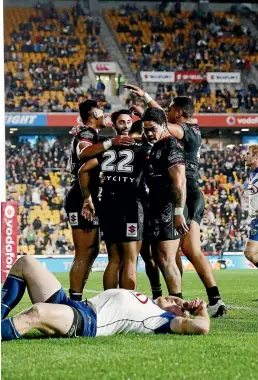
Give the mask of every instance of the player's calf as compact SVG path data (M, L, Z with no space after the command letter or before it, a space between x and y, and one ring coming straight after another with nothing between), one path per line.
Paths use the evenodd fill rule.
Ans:
M122 288L130 290L135 290L136 288L137 276L137 260L140 249L141 242L135 241L131 241L133 242L125 242L121 243L122 251L122 266L121 279L120 283Z
M108 264L105 270L103 277L103 282L104 290L117 288L117 287L119 283L119 274L121 266L121 262L120 255L118 249L117 244L111 244L105 243L107 244L108 256Z
M30 256L23 256L16 261L12 267L2 288L1 297L1 320L5 318L14 307L19 303L23 296L26 288L26 283L24 279L24 272L29 266L33 266L33 263L36 259Z

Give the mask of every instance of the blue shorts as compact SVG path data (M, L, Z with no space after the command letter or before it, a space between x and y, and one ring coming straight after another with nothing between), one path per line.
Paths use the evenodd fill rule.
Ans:
M257 241L258 243L258 218L254 218L256 219L253 219L250 226L249 239L250 240Z
M92 336L90 337L96 336L97 325L97 321L96 314L87 304L87 301L74 301L69 298L66 294L63 288L62 288L52 296L50 298L47 302L57 304L61 304L69 306L79 311L83 319L84 324L83 331L81 335L82 336Z

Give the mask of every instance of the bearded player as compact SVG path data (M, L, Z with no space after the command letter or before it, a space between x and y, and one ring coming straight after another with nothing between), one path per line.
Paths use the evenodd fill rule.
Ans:
M70 274L70 288L69 292L71 298L78 301L81 300L83 289L89 275L90 270L99 250L99 244L98 233L99 231L98 210L93 221L86 221L81 215L81 210L84 203L84 198L79 183L78 172L80 168L89 158L94 156L109 149L114 145L123 145L127 146L133 140L125 136L121 136L102 142L99 141L98 132L104 125L104 114L98 103L92 100L87 100L79 104L79 112L83 125L78 127L71 143L70 159L70 163L72 178L71 188L66 195L64 205L72 230L72 234L75 247L75 255ZM90 186L93 202L97 211L98 209L98 197L100 181L99 180L99 171L98 168L91 172L90 182Z
M249 237L247 241L244 253L247 259L251 262L258 268L258 144L250 145L246 154L245 159L246 164L251 170L248 189L249 197L249 215L252 219L250 229Z
M82 213L86 219L93 220L95 211L92 205L92 200L91 191L89 187L89 173L97 167L100 167L103 177L101 200L99 211L100 213L100 225L103 232L109 255L109 261L103 277L104 289L116 288L119 282L121 287L127 289L136 289L136 274L137 260L143 238L144 216L143 207L143 203L145 199L143 177L147 164L147 159L149 152L149 147L141 141L134 141L128 148L120 147L114 148L103 153L96 158L85 163L81 168L79 173L80 183L86 200L88 197L88 208L83 208ZM113 123L118 134L122 133L127 134L131 128L129 116L123 109L112 115ZM119 274L121 266L121 277L119 281Z
M226 314L226 307L221 298L210 264L202 253L201 249L200 234L200 224L203 214L205 206L204 197L199 187L199 160L202 140L200 131L198 125L192 123L191 119L194 112L194 108L192 100L189 97L181 96L173 99L168 110L168 129L171 134L183 143L186 155L186 176L187 180L186 189L187 222L189 226L189 233L185 235L181 238L181 250L193 265L205 287L209 301L208 310L210 316L215 318ZM133 93L143 98L149 107L154 107L161 108L156 101L141 89L135 86L129 85L123 86L129 89ZM181 261L178 255L177 262L181 272L183 272Z

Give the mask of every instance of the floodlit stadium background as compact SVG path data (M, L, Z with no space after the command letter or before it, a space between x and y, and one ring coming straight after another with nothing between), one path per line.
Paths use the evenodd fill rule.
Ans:
M5 102L6 200L17 203L17 251L18 255L39 255L42 262L47 257L49 269L58 272L69 272L74 250L67 218L62 206L64 195L70 184L68 161L71 137L68 133L72 126L79 123L77 110L80 99L98 99L102 104L107 115L120 108L143 103L122 89L123 82L141 86L166 109L174 95L189 95L194 99L196 110L194 117L199 123L203 137L200 167L200 183L206 199L206 209L202 224L202 247L214 268L221 268L218 259L222 256L228 269L253 268L242 254L248 230L247 215L247 174L243 162L243 155L247 144L258 143L258 83L257 4L251 3L247 6L208 2L157 2L81 1L42 1L38 3L10 0L4 2ZM102 271L107 261L105 243L100 243L100 255L93 266ZM185 269L192 269L188 261L183 259ZM143 270L143 263L139 260L139 270ZM11 233L16 236L15 223ZM8 265L2 254L2 264ZM97 7L102 11L97 14ZM16 244L14 238L13 251Z

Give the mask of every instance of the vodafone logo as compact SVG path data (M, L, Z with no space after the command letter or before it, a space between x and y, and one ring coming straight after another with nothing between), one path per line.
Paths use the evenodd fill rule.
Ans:
M104 71L109 72L110 70L110 68L105 64L97 64L96 67L96 71L102 71L106 72Z
M243 125L258 126L258 118L257 116L253 117L235 117L231 115L226 118L226 121L227 125L232 126L239 126Z
M15 210L13 206L9 205L5 208L5 217L10 219L14 217L15 213Z
M83 123L80 116L78 116L76 120L77 122L77 124L83 125Z
M4 243L2 247L2 254L4 258L4 261L2 261L2 270L6 271L10 270L17 257L17 224L16 217L17 219L16 208L10 204L6 204L3 214L4 216L2 223L2 240Z
M226 119L226 123L231 126L235 125L236 123L236 118L233 116L228 116Z

